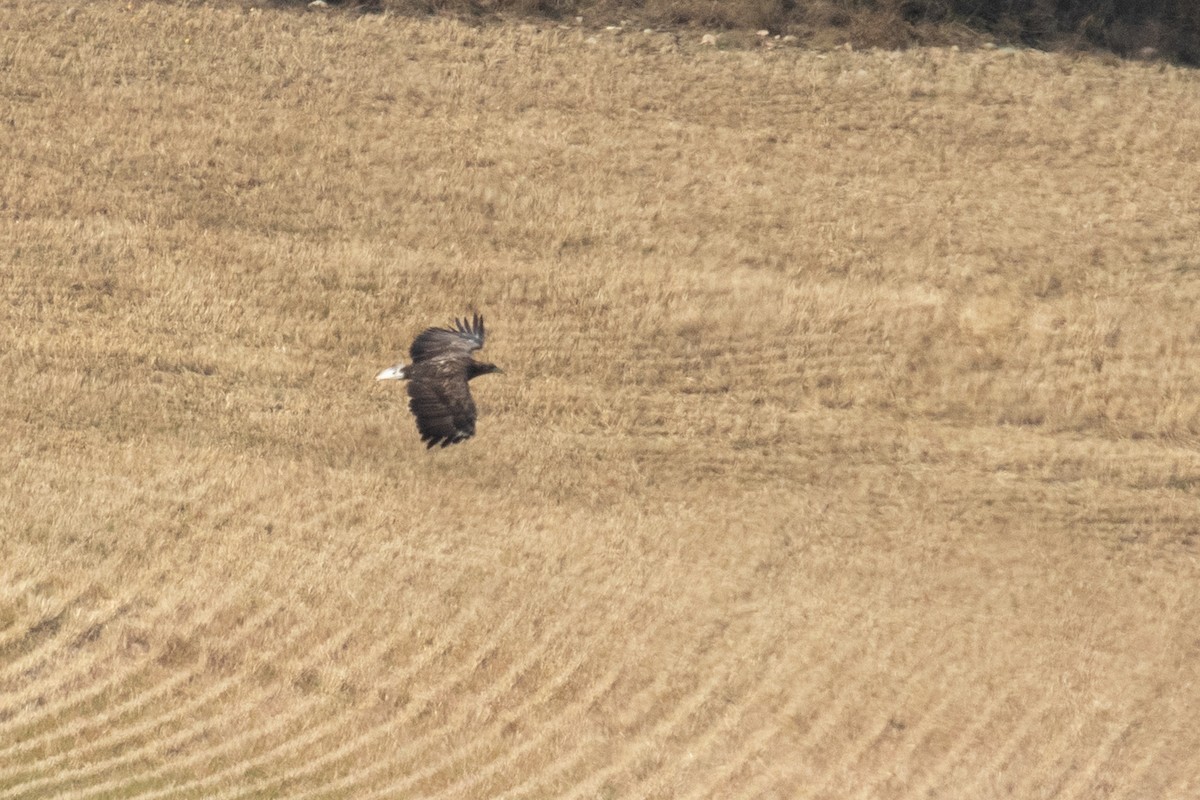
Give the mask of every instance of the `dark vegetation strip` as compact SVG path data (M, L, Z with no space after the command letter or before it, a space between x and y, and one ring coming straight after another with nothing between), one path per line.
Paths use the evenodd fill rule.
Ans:
M970 44L989 40L1046 49L1101 49L1129 58L1163 59L1200 67L1200 0L322 0L329 6L412 15L440 14L481 20L520 17L573 23L580 16L586 25L609 25L624 20L637 27L674 28L692 27L733 31L769 30L773 34L796 36L800 44L819 47L848 43L856 47L900 48L918 45ZM248 0L251 5L305 7L311 0Z

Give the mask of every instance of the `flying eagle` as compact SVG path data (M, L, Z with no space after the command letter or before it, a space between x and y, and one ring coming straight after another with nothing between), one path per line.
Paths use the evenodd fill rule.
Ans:
M472 320L454 320L454 328L428 328L416 337L410 348L411 365L399 364L384 370L376 376L376 380L408 380L409 407L416 418L418 430L428 449L438 445L445 447L474 436L477 411L467 383L474 377L503 370L493 364L475 361L470 354L483 347L485 334L483 317L475 313Z

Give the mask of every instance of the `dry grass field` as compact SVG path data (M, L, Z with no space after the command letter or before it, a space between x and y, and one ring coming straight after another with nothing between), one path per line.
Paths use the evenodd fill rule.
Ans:
M1200 75L1177 68L1030 52L917 50L900 53L700 46L698 35L571 29L189 5L14 1L0 20L0 688L0 799L63 798L863 798L1189 798L1200 788ZM400 385L373 381L421 329L475 309L488 316L487 358L507 371L474 381L479 436L445 451L422 448Z

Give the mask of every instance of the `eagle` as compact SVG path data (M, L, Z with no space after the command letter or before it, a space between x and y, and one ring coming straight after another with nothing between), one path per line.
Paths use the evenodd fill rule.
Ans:
M483 347L485 336L483 316L475 313L472 320L455 319L453 328L428 328L417 336L410 348L411 364L398 364L382 371L376 376L376 380L406 380L410 408L416 419L418 430L427 449L439 445L443 448L474 436L477 411L469 389L469 381L481 375L504 371L493 364L475 361L470 354Z

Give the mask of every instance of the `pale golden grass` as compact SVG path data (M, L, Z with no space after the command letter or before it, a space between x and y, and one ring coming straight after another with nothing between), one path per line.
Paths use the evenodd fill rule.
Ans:
M1185 797L1200 791L1197 661L1200 563L1200 321L1200 77L1180 69L1021 52L720 50L676 37L215 7L17 2L0 21L3 169L0 173L0 369L0 797L680 797ZM489 318L487 356L508 371L474 382L481 416L476 440L429 454L421 447L400 388L373 382L422 328L474 308Z

